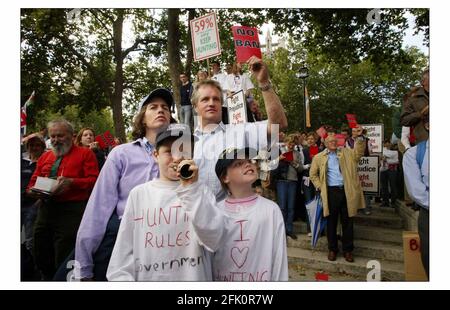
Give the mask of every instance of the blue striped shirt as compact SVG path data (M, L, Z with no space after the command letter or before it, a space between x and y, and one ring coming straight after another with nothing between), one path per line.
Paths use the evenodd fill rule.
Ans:
M341 173L338 159L337 154L336 152L328 152L328 159L327 180L327 185L330 186L343 186L344 182L343 177Z

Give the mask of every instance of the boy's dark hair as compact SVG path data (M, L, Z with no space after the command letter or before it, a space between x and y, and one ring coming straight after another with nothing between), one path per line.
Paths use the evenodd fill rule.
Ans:
M177 137L171 137L167 138L163 141L160 143L159 143L155 146L155 150L157 151L163 146L171 146L173 143L175 141L179 138Z
M315 134L317 133L314 132L308 132L307 135L307 139L309 136L313 136L315 139Z
M157 152L161 146L171 146L175 141L179 139L183 139L182 143L187 143L189 139L191 148L189 151L189 155L192 155L193 151L194 141L194 137L191 133L189 126L184 124L171 124L163 128L160 131L157 135L155 141L155 148Z

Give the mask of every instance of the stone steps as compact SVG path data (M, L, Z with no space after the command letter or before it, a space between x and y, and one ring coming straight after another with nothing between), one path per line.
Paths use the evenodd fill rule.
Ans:
M330 275L330 281L367 281L367 275L372 270L372 266L367 267L367 263L373 260L379 262L381 266L381 281L404 281L404 259L402 242L403 220L397 212L397 208L388 208L382 207L378 204L372 204L371 215L360 213L354 217L354 247L353 256L356 262L350 263L345 261L342 252L338 253L337 261L328 261L328 249L326 236L320 237L314 250L311 249L311 239L306 235L307 231L306 223L300 221L294 222L294 231L297 235L297 240L287 238L289 267L300 281L310 278L314 271L322 271ZM298 270L302 272L293 272Z
M367 268L367 263L373 259L369 258L354 256L355 261L352 263L346 262L342 255L343 254L338 255L337 260L332 262L327 259L327 252L321 251L316 251L308 250L296 247L288 247L288 261L291 269L299 268L310 268L316 270L320 270L331 273L350 276L357 281L367 281L367 275L372 269L372 267ZM404 281L404 267L402 263L396 261L382 260L376 260L380 263L381 271L381 281Z
M372 203L372 205L371 212L374 214L385 214L398 215L396 208L388 207L381 207L381 204L377 203Z
M364 226L378 227L396 229L403 229L403 222L400 216L396 214L382 213L377 213L375 212L370 215L359 214L354 217L354 224Z
M378 241L398 244L402 245L402 231L398 229L385 228L379 227L375 228L365 225L354 224L354 238L357 239ZM307 224L303 222L299 221L294 223L294 232L297 234L307 234Z
M401 245L388 242L384 242L367 240L355 239L354 242L354 256L357 257L361 256L373 259L384 260L391 260L403 263L403 249ZM301 248L307 250L311 250L311 238L304 234L299 234L297 240L290 239L289 237L287 243L288 247ZM326 236L320 237L314 249L316 251L328 252L328 248Z

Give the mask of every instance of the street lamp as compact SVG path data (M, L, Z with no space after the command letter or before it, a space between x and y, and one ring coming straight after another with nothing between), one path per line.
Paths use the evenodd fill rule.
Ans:
M309 75L308 73L308 69L304 63L303 65L299 70L297 74L297 77L303 80L303 101L304 119L304 125L303 127L305 131L306 129L306 79Z

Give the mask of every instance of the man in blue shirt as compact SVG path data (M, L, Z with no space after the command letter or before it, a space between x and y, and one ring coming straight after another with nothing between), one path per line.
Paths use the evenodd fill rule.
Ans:
M429 276L429 141L428 139L420 143L424 143L421 145L419 144L407 150L404 155L403 160L403 167L406 187L411 198L419 207L418 229L420 240L420 246L422 262L428 278ZM425 130L429 131L429 119L428 114L425 114L423 118L423 122Z

